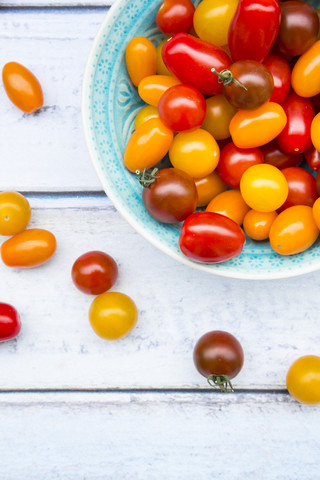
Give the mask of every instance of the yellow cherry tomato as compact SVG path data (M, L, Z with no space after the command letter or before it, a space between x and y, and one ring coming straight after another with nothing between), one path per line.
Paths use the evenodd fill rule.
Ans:
M318 40L302 55L299 58L297 62L296 62L292 71L291 82L294 90L300 97L309 97L317 95L320 91L320 40Z
M219 147L216 141L209 132L201 129L197 129L190 132L181 132L176 135L173 140L169 150L169 157L173 166L184 171L194 178L200 178L209 175L216 167L219 161L220 151Z
M120 292L107 292L97 296L91 304L89 311L89 320L92 327L96 334L102 338L108 340L116 340L124 337L133 329L137 322L138 317L138 313L136 305L130 297Z
M156 50L157 56L157 64L156 73L160 75L172 76L171 72L168 69L164 63L162 56L162 48L165 43L169 38L165 38L165 39L161 41Z
M258 147L270 142L281 133L287 122L287 117L282 106L274 102L267 102L258 108L253 110L239 110L233 117L230 123L230 131L233 141L238 148L251 148Z
M313 118L311 126L311 139L313 144L316 149L316 150L320 151L320 113L319 113Z
M135 119L134 125L136 130L137 129L144 123L152 118L159 118L158 108L152 105L146 105L139 111Z
M273 223L277 216L277 212L274 211L270 212L261 212L251 209L245 216L243 222L243 228L245 232L248 236L254 240L259 241L267 240L269 237L270 230Z
M225 96L222 94L212 96L206 99L206 103L207 107L205 120L201 128L207 131L217 140L222 140L230 137L230 133L229 126L231 121L233 117L237 111L227 100Z
M233 18L238 5L238 0L203 0L198 6L195 11L193 19L194 28L198 36L202 39L212 43L218 46L225 46L228 42L228 35L229 27Z
M14 235L23 231L27 226L31 217L31 209L28 200L24 196L17 192L8 191L8 192L0 192L0 235Z
M314 203L312 207L313 211L313 216L316 224L319 230L320 230L320 196Z
M213 198L207 206L206 211L218 213L227 217L231 219L240 225L242 225L244 218L246 214L251 208L245 203L239 190L235 189L233 190L227 190L219 194Z
M309 248L317 239L319 234L319 230L314 219L311 207L303 205L296 205L288 208L280 213L274 221L271 227L269 237L271 247L278 253L284 255L290 255L299 253Z
M138 170L142 171L144 168L148 169L152 167L162 159L167 154L173 139L173 132L166 127L159 118L151 118L151 119L142 124L131 136L126 146L124 154L124 165L132 172Z
M316 404L320 403L320 357L315 355L307 355L297 359L291 366L288 371L286 378L287 389L292 397L299 402L305 404Z
M152 75L147 77L146 77L139 83L138 88L138 92L142 100L147 103L154 106L158 106L159 101L165 91L169 88L175 85L181 84L181 82L172 76L162 75Z
M227 185L223 182L215 170L213 172L206 176L201 178L194 179L198 195L198 202L197 206L200 207L207 206L210 201L217 195L221 193L227 189Z
M240 182L240 191L246 203L253 209L263 212L271 212L278 209L285 201L288 195L288 185L285 175L276 167L269 164L258 164L250 167L243 173Z
M126 64L129 75L132 82L137 87L142 79L148 76L156 74L157 62L157 57L156 48L150 40L142 36L139 36L132 39L128 44L126 48Z

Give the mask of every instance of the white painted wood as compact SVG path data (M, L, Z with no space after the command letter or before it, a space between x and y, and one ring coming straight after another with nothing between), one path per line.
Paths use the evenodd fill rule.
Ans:
M48 1L42 0L6 0L1 2L1 7L24 7L22 8L31 7L47 8L49 7L53 8L56 7L60 8L79 7L85 7L89 8L100 7L104 7L112 5L116 0L46 0Z
M0 416L1 426L0 449L1 479L25 480L26 476L35 480L50 479L76 480L83 479L133 480L156 480L169 478L173 480L206 480L210 479L247 480L290 480L294 479L315 480L319 478L319 458L320 452L319 429L319 409L299 405L287 396L279 395L164 394L45 394L12 395L6 394L0 396L1 404Z
M261 282L226 279L192 269L175 261L156 249L135 232L119 215L106 196L94 198L55 198L29 197L33 213L31 225L49 229L56 235L58 246L56 254L46 265L32 270L19 270L0 265L1 300L13 304L20 311L23 327L20 336L15 340L0 345L0 384L1 388L172 388L207 388L206 380L194 368L192 359L193 347L200 336L210 330L219 329L231 332L242 342L246 357L244 368L234 382L236 388L285 388L285 374L293 360L303 354L319 354L320 333L318 327L319 296L315 285L319 284L320 272L293 279ZM107 342L94 335L86 315L93 297L85 295L75 288L70 278L72 264L79 255L87 251L96 249L106 251L114 257L119 265L119 278L114 290L126 293L134 299L140 312L139 323L128 337L118 342Z

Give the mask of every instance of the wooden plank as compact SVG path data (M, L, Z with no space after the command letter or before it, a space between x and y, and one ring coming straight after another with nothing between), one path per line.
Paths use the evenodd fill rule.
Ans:
M7 394L0 397L1 403L0 418L1 422L0 451L1 479L25 480L27 474L33 480L51 478L68 480L89 479L127 480L136 479L157 480L165 478L191 480L223 479L234 480L246 479L283 480L295 479L314 480L319 477L319 458L320 452L319 429L320 425L319 410L314 407L301 406L285 395L257 395L143 394L73 394L67 395L19 394L11 395Z
M14 8L52 8L56 7L59 8L82 7L86 8L105 7L112 5L116 0L46 0L7 0L1 2L1 7Z
M234 381L235 388L253 388L284 389L286 372L293 360L304 354L319 354L320 335L318 326L319 296L315 286L319 281L319 272L292 279L273 281L241 281L214 276L178 263L153 247L137 233L119 215L106 197L97 195L92 197L30 196L30 202L33 212L31 226L50 229L56 235L58 246L56 254L45 266L29 270L12 269L0 264L1 301L11 303L20 311L23 327L18 339L0 344L0 387L4 389L47 388L100 388L104 389L149 388L207 388L206 380L196 372L192 359L193 347L200 336L210 330L221 329L233 333L242 343L246 356L243 370ZM79 255L89 250L103 250L112 255L119 264L119 278L114 290L126 293L133 298L139 308L139 323L129 336L118 342L106 342L95 335L88 322L87 313L93 297L83 294L73 286L70 276L72 264Z

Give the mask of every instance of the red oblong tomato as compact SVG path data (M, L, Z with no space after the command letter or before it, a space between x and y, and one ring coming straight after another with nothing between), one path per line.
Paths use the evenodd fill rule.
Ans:
M307 162L309 167L314 171L318 171L320 168L320 153L316 148L312 146L310 149L305 152L304 151L304 156Z
M101 251L89 251L77 258L72 267L71 274L73 282L78 289L87 294L98 295L107 291L115 284L118 276L118 268L114 259L106 253Z
M156 23L159 29L164 33L169 36L181 32L186 32L190 31L193 25L193 17L195 8L191 0L164 0L160 6L158 11L156 15Z
M272 165L276 167L281 170L281 169L295 166L299 166L303 160L303 154L295 153L286 153L281 150L278 145L276 140L274 140L260 147L263 154L265 163Z
M3 262L9 267L26 268L36 267L48 261L53 255L56 249L56 238L52 233L43 229L32 228L34 229L29 229L15 235L4 242L1 246L1 257Z
M288 61L283 57L274 53L269 53L263 63L269 70L273 78L274 84L274 88L271 96L270 101L278 103L282 103L286 98L289 93L291 85L291 70Z
M214 212L195 212L186 219L183 223L179 240L179 246L183 254L194 261L202 263L216 263L228 260L241 253L245 240L245 236L240 226L229 218Z
M280 212L289 207L296 205L307 205L311 207L315 201L318 197L315 179L311 173L306 170L302 168L296 167L290 167L282 170L283 175L285 176L288 184L289 189L287 198L283 205L277 210Z
M3 67L2 74L4 88L11 102L26 113L32 113L40 109L43 104L43 94L41 86L38 80L31 71L22 65L16 62L9 62Z

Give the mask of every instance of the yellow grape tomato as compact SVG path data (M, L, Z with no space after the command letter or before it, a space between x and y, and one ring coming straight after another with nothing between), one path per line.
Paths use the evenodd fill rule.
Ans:
M193 21L194 28L199 38L219 46L225 46L228 42L228 31L238 5L238 0L203 0L196 9L194 14Z
M23 231L27 226L31 217L31 209L28 200L21 194L17 192L9 191L0 193L0 235L14 235Z
M172 86L181 84L181 82L175 78L171 76L163 75L152 75L147 77L146 77L139 83L138 87L138 91L139 95L144 102L150 105L158 106L160 99L165 91Z
M171 72L168 69L164 63L162 56L162 48L165 43L169 38L165 38L165 39L161 41L156 50L157 56L157 62L156 73L160 75L162 75L171 76Z
M142 79L148 76L156 74L157 62L157 57L156 48L150 40L142 36L137 36L129 42L126 48L126 64L129 76L132 82L137 87Z
M135 129L137 129L144 123L152 118L159 118L159 115L157 107L150 105L146 105L139 111L135 119L134 123Z

